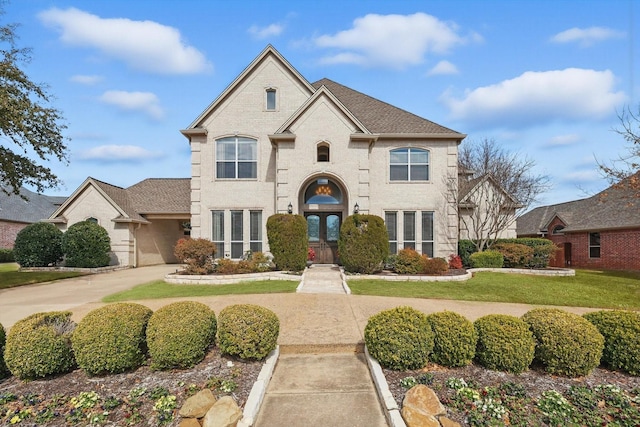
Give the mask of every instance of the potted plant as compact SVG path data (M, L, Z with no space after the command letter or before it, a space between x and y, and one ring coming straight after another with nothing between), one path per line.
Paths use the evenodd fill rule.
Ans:
M307 266L311 266L312 265L316 255L314 250L310 247L308 248L307 259Z

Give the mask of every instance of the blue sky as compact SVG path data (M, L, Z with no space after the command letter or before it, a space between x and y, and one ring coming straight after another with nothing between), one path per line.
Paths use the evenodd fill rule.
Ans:
M640 99L640 28L640 5L632 0L574 1L408 1L264 1L126 0L92 1L14 0L6 5L2 23L18 22L19 45L34 50L27 71L33 80L47 83L68 124L70 164L49 163L55 173L64 181L64 187L46 194L69 195L89 176L124 187L150 177L189 177L190 157L188 142L179 132L190 124L268 44L273 44L309 82L328 78L468 135L467 140L494 139L505 149L536 161L536 173L549 174L553 188L539 199L545 205L584 197L608 186L598 172L596 160L609 161L624 153L625 141L612 130L620 125L617 115L627 107L637 110Z

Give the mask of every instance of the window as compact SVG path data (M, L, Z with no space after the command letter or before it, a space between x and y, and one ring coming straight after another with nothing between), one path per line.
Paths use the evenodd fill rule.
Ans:
M409 248L416 249L416 239L415 216L415 212L404 212L403 239L403 248Z
M562 231L565 227L562 225L557 225L553 228L552 233L554 235L562 234Z
M262 252L262 211L250 211L250 248L251 252Z
M397 240L397 212L385 212L385 222L388 234L389 240L389 250L390 254L397 254L398 243Z
M99 223L98 219L94 217L90 217L86 219L87 222L91 222L97 224Z
M422 212L422 254L426 255L429 257L433 257L434 251L434 233L433 226L434 212Z
M243 211L231 211L231 258L237 259L242 258L243 254Z
M257 178L257 142L255 139L240 137L229 137L216 140L216 177L220 179L226 179Z
M415 148L402 148L390 151L390 181L427 181L429 178L429 151Z
M328 145L326 144L319 144L317 147L317 162L329 162L330 160L330 149Z
M601 245L600 240L600 233L589 233L589 257L592 258L600 258Z
M266 90L266 110L272 111L276 110L276 90L272 88L270 88Z
M224 244L224 211L212 211L212 240L216 247L216 252L215 254L216 258L221 258L225 257Z

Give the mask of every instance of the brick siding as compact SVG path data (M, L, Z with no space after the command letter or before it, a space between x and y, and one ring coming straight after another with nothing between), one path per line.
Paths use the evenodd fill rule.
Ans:
M26 227L26 226L30 224L14 222L6 221L0 221L0 248L13 248L15 241L15 239L19 231Z

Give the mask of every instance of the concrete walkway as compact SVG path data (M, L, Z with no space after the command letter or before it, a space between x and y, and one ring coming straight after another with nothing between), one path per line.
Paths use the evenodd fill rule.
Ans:
M298 293L320 293L324 294L328 293L339 294L345 294L346 292L342 283L342 274L340 269L337 265L331 264L314 264L305 270L301 283L297 290Z

